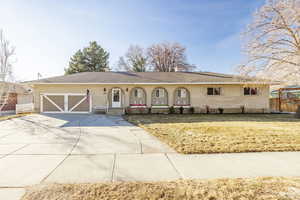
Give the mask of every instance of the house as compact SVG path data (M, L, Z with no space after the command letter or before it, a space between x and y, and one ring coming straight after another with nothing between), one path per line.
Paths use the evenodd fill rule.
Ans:
M99 111L101 110L111 114L128 112L135 113L169 113L170 107L185 112L203 113L210 112L218 112L221 108L226 113L255 112L260 113L269 112L269 91L270 83L263 83L247 78L224 74L205 72L83 72L83 73L54 77L33 81L29 83L32 87L34 91L34 107L36 112L73 113L86 113Z
M25 86L18 83L4 82L0 82L0 112L10 113L14 113L16 109L16 105L19 104L23 104L28 103L33 101L33 97L31 94L31 89Z

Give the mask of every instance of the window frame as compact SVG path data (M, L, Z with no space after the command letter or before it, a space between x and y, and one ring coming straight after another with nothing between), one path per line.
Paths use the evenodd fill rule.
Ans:
M220 87L207 87L207 93L206 91L207 96L221 96L221 94L222 88ZM211 91L209 93L209 90L213 90ZM213 93L210 93L211 92Z
M245 87L244 86L243 91L244 96L258 96L259 94L259 89L256 87ZM246 92L247 88L249 91L248 90L247 95ZM254 93L252 92L255 91Z

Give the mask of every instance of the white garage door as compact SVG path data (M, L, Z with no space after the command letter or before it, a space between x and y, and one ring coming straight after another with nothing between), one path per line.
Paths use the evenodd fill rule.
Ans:
M41 112L46 113L86 113L91 112L91 100L90 95L80 93L78 94L70 93L64 94L48 93L46 94L42 94L41 97Z

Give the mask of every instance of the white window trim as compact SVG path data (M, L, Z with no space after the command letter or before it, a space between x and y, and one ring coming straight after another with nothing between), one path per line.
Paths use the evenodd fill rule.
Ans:
M218 96L222 96L223 92L223 88L221 87L207 87L206 90L206 96L210 97L211 96L217 97ZM213 93L214 94L210 95L208 94L208 90L209 88L213 88ZM220 92L217 96L214 92L216 91L214 89L220 89Z
M130 108L147 108L147 106L130 106Z
M260 95L260 89L257 87L256 86L257 92L257 94L251 94L251 89L256 89L252 87L249 87L248 88L250 88L250 92L249 90L250 94L245 94L244 90L246 87L244 87L242 93L243 91L243 96L248 97L256 97Z
M192 106L183 106L177 105L173 107L176 108L181 108L179 107L186 108L190 108Z
M158 106L152 105L151 108L169 108L169 106Z

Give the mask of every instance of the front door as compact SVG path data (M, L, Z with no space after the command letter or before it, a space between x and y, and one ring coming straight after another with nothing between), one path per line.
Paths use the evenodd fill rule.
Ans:
M115 89L112 89L112 107L114 108L121 107L121 90L117 88L113 88Z

